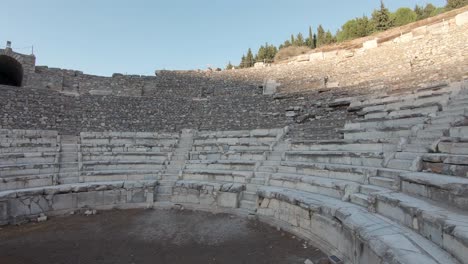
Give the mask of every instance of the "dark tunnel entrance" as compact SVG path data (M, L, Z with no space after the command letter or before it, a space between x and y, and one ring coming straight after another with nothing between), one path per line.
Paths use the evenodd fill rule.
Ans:
M0 55L0 84L3 85L18 86L19 88L22 84L23 76L23 68L21 64L16 60L15 59L8 56L2 55Z

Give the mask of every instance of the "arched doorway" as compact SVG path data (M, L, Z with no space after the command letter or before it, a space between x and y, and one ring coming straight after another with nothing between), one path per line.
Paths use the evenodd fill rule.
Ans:
M18 86L19 88L22 84L23 78L23 67L18 61L11 57L4 55L0 55L0 84L3 85Z

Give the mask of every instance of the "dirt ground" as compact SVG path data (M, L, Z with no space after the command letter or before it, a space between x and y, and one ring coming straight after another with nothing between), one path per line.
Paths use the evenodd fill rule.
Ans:
M299 263L303 264L307 258L315 262L326 256L320 251L310 246L304 241L298 239L292 235L256 221L226 214L215 214L182 210L127 210L102 212L92 216L76 215L54 218L42 223L32 223L20 226L8 226L0 229L0 264L84 264L105 263L120 264L169 263L173 264L192 263Z

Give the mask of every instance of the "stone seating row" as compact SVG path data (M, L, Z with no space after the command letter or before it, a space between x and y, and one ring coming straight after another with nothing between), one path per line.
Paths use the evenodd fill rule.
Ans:
M39 187L24 189L4 191L0 191L0 224L16 224L36 218L41 214L51 215L62 214L72 211L83 209L102 209L125 208L143 208L153 206L157 181L114 181L109 182L81 183Z
M269 219L273 218L276 222L288 224L288 228L300 234L319 239L321 247L328 251L332 250L346 262L355 263L460 263L457 259L444 250L439 246L417 233L395 221L371 213L364 208L338 199L319 194L282 188L265 186L258 188L258 216ZM466 252L459 248L454 247L455 256L461 258L465 257Z

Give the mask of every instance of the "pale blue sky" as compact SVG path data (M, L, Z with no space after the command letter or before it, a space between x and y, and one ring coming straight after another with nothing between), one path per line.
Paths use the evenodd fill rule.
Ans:
M34 45L38 65L81 70L86 73L110 76L114 72L152 75L156 69L190 69L205 68L209 65L213 67L224 67L229 60L237 64L241 56L249 47L256 49L265 42L280 44L293 33L301 32L306 33L310 24L315 28L319 24L335 32L346 20L365 14L369 15L373 9L379 7L379 0L331 0L323 1L301 0L231 0L227 1L203 0L192 1L184 0L158 1L128 0L0 0L2 11L0 18L0 47L4 47L6 40L12 40L14 49L28 54L31 50L23 47ZM392 10L402 6L414 7L415 3L424 4L430 2L438 6L443 6L446 0L386 0L385 4Z

